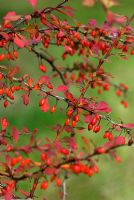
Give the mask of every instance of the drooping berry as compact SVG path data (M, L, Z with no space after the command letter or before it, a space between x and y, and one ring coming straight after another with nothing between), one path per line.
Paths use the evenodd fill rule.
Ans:
M93 125L95 125L97 122L98 121L96 116L94 116L91 121L90 123Z
M5 55L4 54L0 54L0 61L3 61L5 57Z
M134 49L132 50L131 50L130 54L133 55L134 55Z
M94 130L92 131L96 133L100 131L100 125L96 125L93 129Z
M62 184L62 182L60 178L57 178L56 180L56 184L59 188Z
M39 65L39 69L43 72L46 73L46 66L42 65Z
M43 106L45 102L45 98L41 99L39 102L39 106Z
M48 181L43 181L40 186L40 189L46 190L48 187Z
M3 104L5 108L8 106L8 101L6 99Z
M65 122L65 125L68 126L70 122L70 118L67 118Z
M122 92L119 88L118 90L117 88L116 93L117 96L121 96L122 94Z
M88 124L88 129L89 131L93 129L93 125L92 124Z
M44 161L45 161L47 157L46 153L42 153L41 156L41 160Z
M79 164L74 164L74 166L73 164L71 168L73 172L73 173L78 174L80 173L81 169Z
M52 108L50 110L51 113L54 113L56 110L56 106L52 106Z

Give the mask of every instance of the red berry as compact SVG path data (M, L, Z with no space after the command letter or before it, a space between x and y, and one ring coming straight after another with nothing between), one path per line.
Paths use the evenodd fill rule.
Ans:
M26 163L25 160L22 160L21 163L21 167L25 167Z
M123 95L122 94L122 91L118 89L116 91L116 95L119 96Z
M92 36L95 37L97 36L97 34L96 30L93 30L91 33Z
M124 49L123 47L122 52L128 52L129 47L128 46L124 46Z
M44 161L45 161L47 157L46 153L42 153L41 156L41 160Z
M88 124L88 129L89 131L93 129L93 125L92 124Z
M40 189L44 189L44 190L48 188L48 181L43 181L40 186Z
M121 158L119 156L115 156L115 160L118 162L121 162Z
M133 55L134 55L134 49L132 50L131 50L130 54Z
M22 156L18 156L17 158L17 162L20 162L22 160Z
M78 174L79 174L81 170L80 165L76 164L74 164L73 166L72 164L72 168L71 166L73 173Z
M109 138L110 136L111 134L112 136L112 133L108 131L107 130L103 136L103 138Z
M96 120L100 120L100 116L101 115L97 114L94 116L98 119Z
M68 108L67 115L70 116L71 116L72 112L73 114L73 109L71 107L69 110Z
M0 94L1 96L4 92L4 89L2 88L0 88Z
M56 184L59 188L62 184L62 182L60 178L57 178L56 180Z
M128 144L128 146L131 146L133 143L133 139L131 139L133 138L129 139Z
M96 173L98 173L99 170L97 165L93 165L92 168L92 170Z
M94 130L92 131L96 133L100 131L100 125L96 125L93 129Z
M47 166L50 166L51 164L51 159L49 158L47 158L46 163Z
M0 54L0 61L3 61L5 57L5 55L4 54Z
M16 51L14 51L13 54L16 59L18 58L18 52Z
M47 86L49 89L53 89L53 87L51 83L48 83Z
M85 165L81 164L80 165L80 172L85 173L87 167Z
M96 116L92 118L91 123L93 125L95 125L97 123L97 119Z
M8 105L8 101L6 99L4 102L4 107L6 108Z
M66 127L68 124L69 126L70 120L68 117L65 122Z
M109 85L110 84L106 83L104 84L103 85L103 90L108 91L109 89Z
M79 120L79 116L76 114L74 117L74 121L78 122Z
M50 110L51 113L54 113L56 110L56 106L52 106L52 108Z
M106 44L104 42L100 42L99 46L100 44L100 48L102 51L106 49Z
M46 25L46 19L42 17L40 20L42 24Z
M92 168L88 168L87 174L88 176L92 176L93 174L93 169Z
M0 73L0 81L3 77L3 76L1 72Z
M113 135L110 133L108 137L108 139L109 141L113 139Z
M15 87L15 90L18 91L22 88L18 85L18 86Z
M41 99L39 102L39 106L43 106L45 102L45 98Z
M42 65L39 65L39 69L43 72L46 73L46 66Z
M99 147L95 149L95 153L100 154L101 154L105 153L105 149L103 147Z
M26 158L25 161L26 164L29 165L30 165L31 162L29 158Z
M11 163L12 166L16 165L18 161L17 162L17 158L12 158Z
M72 123L72 127L75 127L77 122L73 120Z
M8 60L12 59L12 56L9 52L6 56Z
M69 150L64 148L62 148L61 151L62 154L67 155L69 154Z
M128 106L128 103L124 100L122 100L121 103L124 107L125 108L129 107Z

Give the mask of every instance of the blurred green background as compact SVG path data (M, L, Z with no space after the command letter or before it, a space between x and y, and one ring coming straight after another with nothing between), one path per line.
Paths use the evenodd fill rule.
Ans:
M100 173L90 178L83 176L74 176L67 180L67 184L68 196L67 200L115 200L134 200L134 146L118 149L118 155L120 155L123 161L122 163L118 164L107 156L103 156L99 163ZM16 97L15 103L13 106L9 106L5 111L1 105L0 110L0 116L6 116L10 122L10 126L15 126L19 128L27 127L31 130L37 127L39 128L40 137L44 138L47 135L53 138L53 133L48 127L57 123L56 120L62 123L65 117L64 114L57 109L56 114L44 113L41 112L38 106L38 99L40 98L33 94L30 100L30 104L28 107L24 106L20 100L20 97ZM115 120L121 120L126 123L134 122L134 59L131 55L127 61L114 58L112 58L112 63L106 64L106 71L110 72L114 77L112 81L118 83L122 82L127 84L129 86L128 99L129 105L128 109L124 109L120 104L120 99L115 94L114 90L109 93L108 92L104 93L100 98L105 100L111 107L113 109L112 116ZM99 2L93 8L83 7L80 0L70 0L68 5L73 7L75 10L75 18L82 23L87 23L90 18L96 19L98 24L101 24L105 19L105 14ZM9 11L15 11L19 14L29 13L32 9L26 0L21 1L15 0L0 0L0 19ZM21 51L19 60L16 63L21 67L22 73L28 73L37 80L37 75L42 75L37 71L38 61L31 53L31 55L24 51ZM112 8L111 10L119 14L130 16L134 13L134 0L120 0L120 6ZM46 196L48 200L59 200L58 191L55 187L50 187L46 192L45 196ZM56 0L38 0L39 4L39 8L56 4L60 1ZM50 49L51 53L54 53L54 57L59 58L61 51L60 49ZM66 63L70 66L72 62L72 58L68 58ZM40 200L43 198L43 194L37 194ZM9 63L12 66L17 65L13 61ZM27 187L26 182L22 187ZM69 19L70 23L73 19ZM74 59L77 60L76 56ZM53 100L51 103L54 104Z

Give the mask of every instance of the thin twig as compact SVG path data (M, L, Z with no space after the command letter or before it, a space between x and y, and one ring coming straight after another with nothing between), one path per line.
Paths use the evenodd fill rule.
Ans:
M57 72L61 79L64 85L65 84L66 85L67 84L60 70L58 70L58 68L54 65L54 61L53 60L48 58L42 53L37 51L33 48L31 49L33 53L34 53L40 58L48 62L52 68L52 70Z

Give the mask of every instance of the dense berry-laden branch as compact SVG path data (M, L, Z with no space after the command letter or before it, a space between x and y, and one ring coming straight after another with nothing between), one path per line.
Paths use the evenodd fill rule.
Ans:
M102 0L107 16L107 20L99 27L93 18L86 24L73 23L75 25L70 25L67 20L61 20L55 14L60 13L73 18L73 11L71 7L65 5L69 0L63 0L56 6L39 9L35 9L31 14L19 16L14 12L7 13L0 28L0 47L2 51L0 55L0 99L3 103L4 109L13 104L16 97L21 95L24 105L28 106L31 100L30 97L32 92L36 92L40 97L38 105L42 112L48 112L55 113L58 106L64 102L62 110L63 118L62 120L49 129L54 132L53 138L44 137L44 141L40 139L37 129L30 131L26 128L19 130L15 127L10 127L6 117L1 116L0 149L1 161L0 159L1 169L0 174L1 178L0 182L2 189L0 195L8 199L17 198L16 193L25 198L35 198L37 186L40 185L40 189L45 190L53 183L60 187L60 197L65 200L67 195L66 186L66 180L72 173L77 174L83 173L89 176L89 177L98 172L98 161L94 157L104 154L108 154L117 161L121 161L117 155L115 149L119 147L133 144L133 135L130 130L134 128L134 124L125 124L121 122L116 122L110 117L111 109L107 103L102 98L101 93L104 91L109 91L111 86L114 88L117 96L121 98L121 103L126 109L128 105L125 99L128 90L128 86L122 83L116 84L111 75L104 71L103 65L110 65L109 61L114 56L126 59L130 55L134 55L134 31L130 24L134 17L123 17L110 12ZM31 56L36 55L38 62L38 68L42 75L37 74L37 82L25 72L24 75L18 75L22 66L17 67L17 60L21 53L22 48ZM24 191L18 187L21 181L32 180L29 190ZM61 53L61 57L58 62L55 56L49 47L53 47L56 53L60 46ZM98 147L96 144L96 137L103 138L102 142ZM69 55L73 57L75 61L69 66L68 62ZM105 131L101 129L103 120L106 120ZM55 104L51 107L50 98L54 99ZM21 141L27 136L27 143L23 144ZM36 1L30 0L32 6L36 6ZM92 94L92 89L97 90L94 96ZM33 159L34 152L38 156ZM9 64L4 61L14 61ZM77 139L80 139L80 144ZM76 88L78 92L75 92Z

